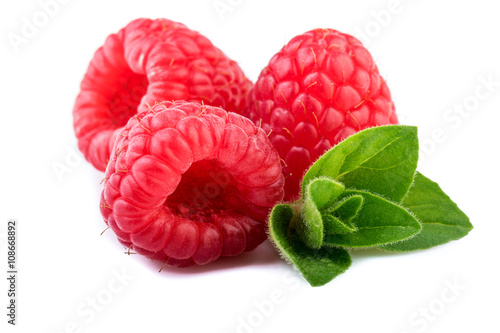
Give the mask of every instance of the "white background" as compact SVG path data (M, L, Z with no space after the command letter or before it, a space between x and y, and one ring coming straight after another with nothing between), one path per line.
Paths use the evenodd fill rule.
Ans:
M500 21L493 1L370 0L362 1L310 1L219 0L228 6L222 14L213 7L217 1L123 1L71 0L59 5L45 25L15 48L7 36L20 35L26 19L31 22L43 9L38 0L2 1L0 8L0 182L0 265L6 273L6 223L9 218L19 219L18 326L12 327L6 323L7 280L0 278L1 332L14 332L303 332L307 331L392 333L437 332L499 332L498 238L500 234L498 211L500 94ZM418 253L398 255L362 250L352 253L353 264L349 270L324 287L312 288L281 259L267 241L254 252L201 267L158 271L161 265L135 255L127 256L110 230L100 235L105 226L98 211L102 175L85 162L77 151L72 125L72 108L81 80L92 55L108 36L138 17L164 17L181 22L207 36L228 55L238 61L249 78L254 82L273 54L294 36L317 27L332 28L358 36L372 53L391 90L401 123L417 125L422 146L419 170L438 183L470 218L476 228L464 239ZM60 178L53 166L67 166Z

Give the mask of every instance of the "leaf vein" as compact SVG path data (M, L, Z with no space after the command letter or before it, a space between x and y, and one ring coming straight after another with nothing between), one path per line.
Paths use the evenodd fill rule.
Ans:
M343 157L342 161L338 164L338 168L336 172L336 174L339 174L340 172L340 170L344 164L345 161L347 157L357 150L364 140L361 140L356 146L356 147L346 154ZM341 177L341 175L339 175L335 178L337 179ZM347 172L349 172L348 170Z
M415 227L410 225L405 225L407 226L401 225L390 225L388 226L382 226L364 227L358 227L359 230L369 229L373 229L390 228L410 228L415 229Z
M339 179L344 175L355 170L356 169L360 167L371 159L378 155L381 152L387 147L391 145L396 141L402 138L403 137L399 136L395 138L390 142L388 143L383 147L360 163L354 168L350 170L347 170L341 174L337 176L337 179ZM345 156L343 161L345 161L345 158L350 154L356 150L361 144L361 142L355 149ZM339 170L340 172L340 167Z
M464 226L453 224L448 224L441 222L429 222L421 221L423 225L424 224L440 225L444 226L449 227L451 227L463 228L468 229Z
M396 164L389 166L385 168L378 168L363 166L361 165L356 168L360 169L363 169L379 171L387 170L400 166L400 165L405 163L407 161L402 161ZM354 168L353 170L355 170Z
M405 205L404 207L411 210L411 209L415 208L430 207L428 206L432 207L436 207L436 205L431 203L426 203L428 204L412 205Z

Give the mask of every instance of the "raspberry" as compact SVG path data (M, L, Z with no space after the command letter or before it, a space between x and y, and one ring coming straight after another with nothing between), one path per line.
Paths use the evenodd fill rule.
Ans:
M175 266L204 265L222 256L233 256L245 251L251 251L266 239L266 217L271 207L284 197L284 179L278 154L268 140L266 134L245 117L215 107L182 101L156 103L149 111L140 114L129 120L116 141L111 158L106 170L101 198L101 212L106 223L115 233L121 243L150 258Z
M271 142L277 150L283 160L283 173L285 177L285 201L294 200L298 197L300 180L309 166L328 149L350 135L365 128L381 125L398 123L389 89L380 74L370 54L356 38L330 29L316 29L295 37L276 54L272 58L269 64L261 73L256 83L248 95L246 108L243 113L268 133Z
M148 106L163 100L184 100L201 102L239 113L244 106L244 99L252 84L245 76L239 66L211 43L207 38L179 23L163 19L137 19L115 34L110 35L103 46L96 51L81 84L81 90L76 100L73 112L74 120L74 127L80 151L98 170L104 171L116 136L132 115L146 111Z

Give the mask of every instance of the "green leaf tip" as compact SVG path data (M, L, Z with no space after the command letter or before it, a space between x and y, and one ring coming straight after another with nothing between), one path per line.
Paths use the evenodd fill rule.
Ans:
M355 190L348 190L342 195L359 195L363 197L363 205L359 212L353 220L357 228L356 232L330 235L325 235L324 243L329 245L351 247L371 247L403 240L413 236L419 232L421 228L419 221L404 208L379 196L365 191Z
M322 215L324 227L324 235L329 235L345 233L349 233L353 232L357 230L356 226L349 221L344 221L337 217L329 214Z
M309 198L315 203L316 207L320 210L333 204L338 197L345 190L345 186L341 183L327 177L318 177L313 179L308 183L304 192L305 198Z
M364 201L363 196L361 195L354 195L345 197L334 205L330 206L323 210L326 213L332 213L336 216L343 220L352 220L359 212Z
M347 233L356 231L357 227L352 223L352 219L357 216L363 203L363 197L360 195L353 195L345 198L330 207L324 208L322 215L324 227L324 235L328 234Z
M414 183L407 195L400 204L409 210L422 224L422 231L413 238L403 241L391 244L381 246L382 249L399 252L403 252L427 249L439 245L441 245L453 240L457 240L467 235L474 228L468 218L449 197L442 190L439 185L421 174L417 172Z

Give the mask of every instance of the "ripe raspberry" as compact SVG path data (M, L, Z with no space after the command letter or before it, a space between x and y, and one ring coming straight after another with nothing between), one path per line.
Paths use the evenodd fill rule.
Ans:
M272 58L269 64L262 72L248 96L246 109L243 113L268 133L270 141L278 151L284 162L283 171L285 178L285 201L294 200L298 197L300 181L304 173L312 163L328 149L350 135L365 128L398 122L388 86L379 74L370 54L356 38L330 29L317 29L295 37L276 54Z
M116 136L132 115L148 110L147 106L163 100L184 100L201 102L239 113L244 106L244 99L252 84L245 76L239 66L211 43L207 38L179 23L163 19L137 19L115 34L110 35L103 46L96 51L81 84L81 90L76 100L73 112L74 126L79 148L88 161L98 169L104 171Z
M101 198L101 212L107 225L113 230L122 244L150 258L176 266L202 265L215 260L221 256L233 256L245 251L251 251L266 239L266 218L270 208L284 197L284 179L278 154L268 140L266 134L245 117L214 107L182 101L157 103L150 110L130 119L113 146L113 154L105 173L104 187Z

